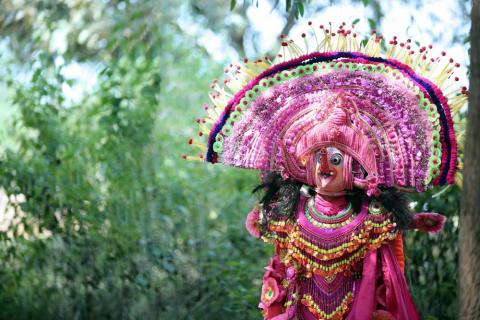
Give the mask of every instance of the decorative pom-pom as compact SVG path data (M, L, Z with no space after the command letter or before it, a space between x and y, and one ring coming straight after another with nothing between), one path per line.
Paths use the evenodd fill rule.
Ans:
M446 217L440 214L436 213L423 212L415 215L412 222L411 226L413 230L414 229L426 232L433 234L437 234L443 229L446 219Z
M252 236L256 238L260 238L261 234L260 232L259 221L259 211L258 207L255 207L247 216L245 225L247 230L250 234Z

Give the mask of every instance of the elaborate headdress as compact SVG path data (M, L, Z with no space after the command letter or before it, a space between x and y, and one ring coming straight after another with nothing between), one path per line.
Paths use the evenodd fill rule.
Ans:
M204 142L191 139L189 143L200 147L203 152L199 158L211 162L246 168L279 172L285 177L311 184L307 168L314 152L323 146L332 145L348 154L362 166L366 176L360 177L371 194L377 186L408 188L423 191L429 185L453 184L460 168L456 136L463 128L455 128L453 119L467 102L467 89L458 84L459 78L454 75L454 69L460 65L445 57L444 51L437 57L428 57L433 46L413 48L411 40L399 43L395 36L388 44L374 32L368 40L360 44L355 33L345 28L345 22L336 31L320 26L317 31L309 21L311 39L307 41L308 34L302 33L302 45L282 35L281 51L273 62L268 58L252 61L246 59L240 64L231 64L225 71L227 76L222 87L217 81L213 81L211 97L214 106L206 106L208 117L197 120L201 129L198 135ZM318 30L323 34L320 40Z

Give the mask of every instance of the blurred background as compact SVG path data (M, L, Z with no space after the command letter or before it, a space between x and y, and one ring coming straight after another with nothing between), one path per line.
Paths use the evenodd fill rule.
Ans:
M128 0L0 0L0 319L259 319L258 305L263 269L274 249L247 235L243 220L258 198L250 192L259 180L255 172L181 160L181 155L196 153L186 142L197 133L195 118L203 116L202 104L208 101L209 81L222 75L224 65L247 57L252 58L276 53L280 33L301 33L309 19L316 24L354 22L358 33L368 34L373 28L387 37L412 38L423 45L432 44L462 64L463 71L468 71L469 17L470 1L388 1L228 0ZM445 232L435 236L411 232L406 237L407 279L416 304L424 319L454 319L457 312L457 278L459 187L436 189L412 198L412 208L443 213L448 216Z

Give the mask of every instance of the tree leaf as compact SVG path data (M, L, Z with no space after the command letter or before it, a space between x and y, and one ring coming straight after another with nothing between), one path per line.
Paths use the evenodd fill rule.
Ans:
M231 0L230 3L230 10L233 11L235 9L236 5L236 0Z
M375 30L377 26L377 22L374 19L368 18L369 25L372 30Z
M301 15L299 16L303 16L304 14L304 6L302 0L298 0L296 2L296 6L299 14Z
M356 25L360 20L360 18L356 18L352 23L352 25Z

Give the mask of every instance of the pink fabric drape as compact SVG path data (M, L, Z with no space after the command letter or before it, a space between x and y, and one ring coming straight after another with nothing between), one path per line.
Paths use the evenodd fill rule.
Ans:
M379 251L381 256L383 277L386 288L386 310L394 316L396 320L415 320L420 319L408 290L405 277L398 264L395 258L391 245L389 244L381 247Z
M364 260L362 279L359 290L355 293L355 299L350 312L346 319L349 320L371 320L376 310L377 302L377 276L381 277L385 286L385 313L389 313L396 320L415 320L420 319L410 295L407 287L404 275L396 259L392 249L391 244L386 244L377 250L373 250L368 252ZM377 266L381 260L381 271Z
M376 301L375 297L376 293L377 259L377 250L370 250L365 257L364 260L362 279L360 286L355 294L354 302L350 311L346 319L349 320L368 320L372 319L372 315L375 310Z

